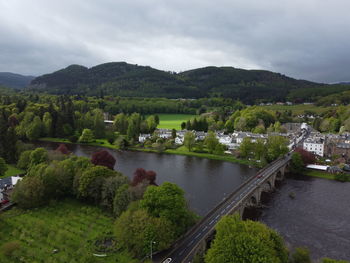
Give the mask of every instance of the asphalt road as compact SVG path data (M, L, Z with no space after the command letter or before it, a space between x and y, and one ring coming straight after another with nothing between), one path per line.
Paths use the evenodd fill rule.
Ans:
M255 176L250 178L214 209L191 230L187 234L183 239L174 244L172 250L165 256L161 256L161 258L154 257L154 262L162 262L168 258L172 258L171 263L187 263L191 262L197 245L207 237L210 232L214 229L216 224L222 216L230 214L239 209L242 202L245 202L246 197L250 194L255 191L256 187L264 183L272 173L281 167L287 162L289 161L290 157L285 157L287 158L280 159L274 162L269 166L261 171Z

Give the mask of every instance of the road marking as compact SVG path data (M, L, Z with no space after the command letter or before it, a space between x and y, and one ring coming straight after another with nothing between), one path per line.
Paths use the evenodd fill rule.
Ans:
M208 224L210 225L215 221L213 220Z
M196 239L202 234L200 233L196 235L194 239Z
M202 231L203 232L209 227L205 226Z
M193 240L187 245L189 246L193 244Z
M184 252L184 250L183 250L179 253L180 257Z
M218 215L214 218L217 219L221 216L219 215Z

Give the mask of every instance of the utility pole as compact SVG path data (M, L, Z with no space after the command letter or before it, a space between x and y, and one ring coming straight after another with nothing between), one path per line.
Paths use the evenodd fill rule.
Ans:
M149 242L151 242L150 245L151 245L150 250L150 258L152 261L152 253L153 255L152 248L153 244L157 243L153 240L155 239L153 239Z

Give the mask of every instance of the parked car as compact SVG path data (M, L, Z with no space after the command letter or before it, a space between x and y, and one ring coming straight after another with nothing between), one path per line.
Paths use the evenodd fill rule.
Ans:
M170 263L172 260L172 258L168 258L166 259L161 263Z

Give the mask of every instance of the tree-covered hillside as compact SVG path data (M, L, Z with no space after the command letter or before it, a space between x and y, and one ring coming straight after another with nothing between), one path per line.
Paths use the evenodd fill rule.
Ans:
M72 65L58 71L38 77L32 81L29 90L57 94L104 95L137 97L195 98L217 96L238 99L246 103L255 103L261 101L284 101L289 100L301 102L319 99L320 94L325 96L350 89L350 85L333 85L321 84L303 80L297 80L280 74L262 70L246 70L229 67L208 67L177 73L161 71L147 66L134 65L123 62L104 63L91 68L78 65Z
M20 89L24 88L30 84L30 82L36 77L30 76L25 76L18 74L7 72L0 72L0 86L5 86L9 88L13 88Z

